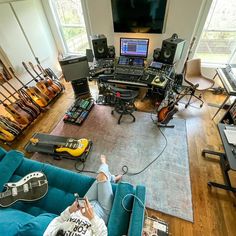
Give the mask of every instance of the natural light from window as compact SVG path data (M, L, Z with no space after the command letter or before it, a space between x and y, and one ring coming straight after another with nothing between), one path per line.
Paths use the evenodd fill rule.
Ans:
M81 0L53 0L50 2L52 2L57 20L57 23L60 30L61 36L62 36L64 45L66 49L67 53L74 53L85 54L86 49L90 47L89 46L86 28L84 18L81 2Z
M204 28L195 56L202 59L202 61L206 63L225 64L236 62L235 58L236 48L236 0L213 0Z

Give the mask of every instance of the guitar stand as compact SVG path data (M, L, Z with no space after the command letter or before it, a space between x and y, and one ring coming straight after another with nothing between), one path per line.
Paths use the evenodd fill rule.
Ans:
M42 144L44 145L38 144L34 145L29 141L24 148L27 152L32 153L38 152L39 153L50 155L56 160L67 159L74 160L78 160L82 162L85 162L92 149L92 145L93 145L92 141L90 140L88 145L85 151L80 156L76 157L72 156L68 153L59 153L55 152L55 148L54 145L48 144ZM49 141L56 142L66 142L66 141L69 137L56 136L42 133L35 133L32 137L32 138L36 138L40 140L45 142Z

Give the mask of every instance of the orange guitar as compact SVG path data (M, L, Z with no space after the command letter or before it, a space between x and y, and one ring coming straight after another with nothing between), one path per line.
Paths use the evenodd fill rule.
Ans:
M53 91L52 92L50 88L49 90L43 81L40 81L34 77L34 76L30 71L25 63L26 62L22 62L22 64L31 77L33 78L36 83L36 85L41 92L42 93L46 95L50 100L51 102L52 98L54 98L55 95Z
M46 79L42 77L41 76L37 71L34 66L30 61L29 64L31 68L35 73L40 80L39 82L44 84L46 88L46 89L44 87L45 92L47 88L47 91L48 89L53 96L52 98L55 97L55 96L58 92L58 86L55 91L55 87L51 85L53 85L53 83Z
M35 86L29 87L23 84L23 83L16 75L12 68L10 67L9 69L16 79L23 87L24 88L26 93L30 96L33 101L42 108L46 107L50 101L51 100L36 87Z
M1 102L5 108L7 112L11 114L14 119L20 124L25 126L29 124L32 120L31 116L23 110L16 104L12 103L8 105L8 104L3 103L4 102L0 100L0 104ZM1 93L0 93L1 95L3 94Z

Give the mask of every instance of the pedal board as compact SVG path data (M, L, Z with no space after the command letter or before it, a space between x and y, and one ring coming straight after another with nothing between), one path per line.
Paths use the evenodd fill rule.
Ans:
M82 124L87 117L89 113L94 105L94 100L92 99L84 99L78 98L74 103L68 110L65 115L63 119L64 122L69 123L76 125L82 125Z

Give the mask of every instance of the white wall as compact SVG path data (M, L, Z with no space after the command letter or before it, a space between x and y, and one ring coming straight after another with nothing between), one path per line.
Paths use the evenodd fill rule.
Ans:
M57 60L57 50L48 24L41 4L41 0L25 0L23 1L12 2L11 5L8 3L0 4L0 46L13 67L17 72L17 73L21 74L25 71L22 66L22 61L31 61L35 64L34 56L38 57L43 65L47 67L51 67L54 69L58 67Z
M201 13L203 3L207 0L169 0L169 6L167 19L166 24L166 30L164 34L144 34L122 33L114 33L112 16L111 5L111 0L101 0L97 1L91 0L86 0L87 10L88 8L88 14L91 25L91 30L92 34L105 34L107 37L109 45L114 44L116 48L117 55L119 55L119 37L142 37L150 39L149 53L149 57L152 57L153 50L157 47L161 47L162 41L163 40L170 37L174 33L178 34L179 38L186 39L186 45L183 54L182 58L177 68L177 71L180 71L188 50L187 50L191 40L194 35L198 22L198 18Z

